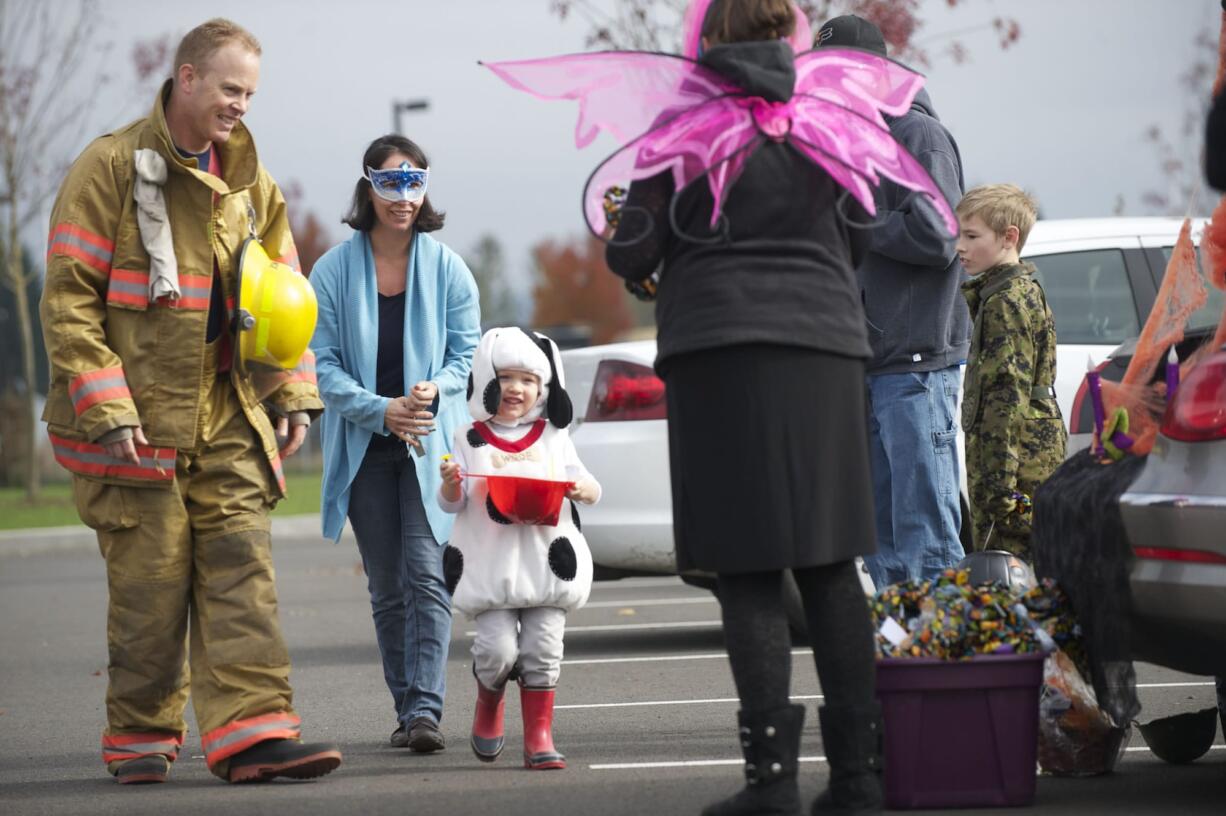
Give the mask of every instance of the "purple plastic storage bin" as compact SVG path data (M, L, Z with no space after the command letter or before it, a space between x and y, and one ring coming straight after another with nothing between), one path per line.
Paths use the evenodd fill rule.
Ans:
M1044 654L981 656L963 662L918 658L883 659L877 661L877 692L884 714L884 774L886 806L891 809L1020 806L1031 803L1035 790L1039 690L1043 679Z

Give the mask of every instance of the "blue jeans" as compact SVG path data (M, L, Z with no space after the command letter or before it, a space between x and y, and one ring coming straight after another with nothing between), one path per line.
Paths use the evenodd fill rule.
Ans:
M939 371L868 375L869 438L877 537L877 553L864 559L877 588L909 579L921 580L933 577L965 556L960 540L959 469L956 447L957 424L955 414L962 373L957 365Z
M414 464L403 445L391 450L368 451L352 484L348 514L356 536L368 582L377 641L381 654L386 683L393 697L398 720L407 725L415 718L426 717L437 723L441 721L452 620L449 595L444 582L442 553L427 520Z

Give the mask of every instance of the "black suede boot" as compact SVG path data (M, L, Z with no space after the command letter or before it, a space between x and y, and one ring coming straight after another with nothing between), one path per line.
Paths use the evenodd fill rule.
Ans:
M841 813L850 814L879 813L884 805L881 779L882 761L882 734L883 728L880 704L874 700L870 705L834 708L825 705L818 710L825 752L830 769L830 784L828 789L816 799L811 810L813 814Z
M756 816L760 814L785 814L793 816L801 812L797 780L799 745L804 716L804 706L789 705L778 709L752 714L738 711L739 735L745 760L744 772L748 786L734 796L711 805L702 811L703 816Z

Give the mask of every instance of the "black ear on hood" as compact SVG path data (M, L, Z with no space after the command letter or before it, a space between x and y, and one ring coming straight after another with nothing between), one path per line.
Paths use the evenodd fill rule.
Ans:
M501 400L501 386L496 376L487 385L483 393L483 405L487 412L492 416L497 415Z
M573 407L570 397L560 383L557 371L557 362L554 357L553 346L549 340L534 333L528 333L534 342L541 348L550 364L550 375L549 392L544 411L547 419L559 429L567 428L573 419Z

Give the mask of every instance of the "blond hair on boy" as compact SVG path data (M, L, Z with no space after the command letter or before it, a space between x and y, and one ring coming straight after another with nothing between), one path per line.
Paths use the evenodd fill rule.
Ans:
M1018 234L1016 249L1020 253L1038 215L1038 208L1034 198L1014 184L990 184L977 186L966 193L956 207L956 213L960 219L968 219L975 215L998 236L1003 236L1010 226L1016 227Z

